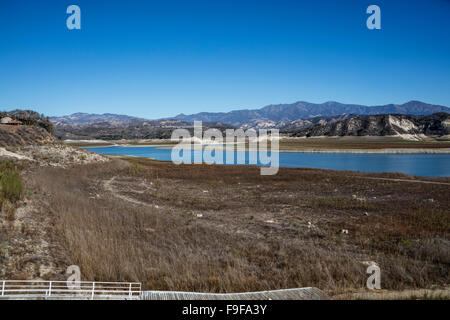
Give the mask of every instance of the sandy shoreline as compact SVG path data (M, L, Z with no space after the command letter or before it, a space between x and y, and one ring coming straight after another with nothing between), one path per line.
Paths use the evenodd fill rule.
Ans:
M337 153L360 154L450 154L450 148L397 148L375 149L313 149L315 148L307 149L286 149L280 148L279 152L288 153ZM116 145L104 146L90 146L92 145L79 146L82 148L102 148L119 146L120 147L140 148L145 147L154 147L162 149L171 149L175 145L150 144L140 145L114 144ZM231 151L231 147L226 148L220 147L217 149L227 150ZM248 148L245 150L253 152L257 151L256 149ZM198 148L193 148L193 149L198 150ZM270 151L270 147L268 150Z
M398 149L307 149L291 150L293 149L286 150L280 149L280 152L310 153L339 153L362 154L450 154L450 148L432 149L431 148L427 149L400 148Z

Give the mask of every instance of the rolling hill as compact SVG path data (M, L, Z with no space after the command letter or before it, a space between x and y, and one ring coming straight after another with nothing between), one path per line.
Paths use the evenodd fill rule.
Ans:
M54 123L80 124L85 123L113 122L119 123L140 120L145 121L145 119L130 116L126 115L113 114L109 113L101 114L76 113L70 115L64 116L54 117L50 117L50 121Z

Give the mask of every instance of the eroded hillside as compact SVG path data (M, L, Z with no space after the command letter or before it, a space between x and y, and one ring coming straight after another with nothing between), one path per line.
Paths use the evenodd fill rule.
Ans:
M29 145L43 145L53 143L55 140L51 134L43 128L38 126L20 125L22 126L0 125L0 147L13 147Z
M328 124L319 124L302 130L291 132L292 136L350 136L385 136L408 135L445 136L450 134L450 114L444 113L437 113L429 116L419 116L396 114L365 116L346 119Z

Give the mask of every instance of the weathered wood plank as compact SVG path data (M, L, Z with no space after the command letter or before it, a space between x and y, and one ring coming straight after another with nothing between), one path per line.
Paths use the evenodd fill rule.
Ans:
M305 288L299 288L279 290L254 292L217 294L218 293L206 293L166 291L143 291L141 296L143 300L320 300L329 299L329 297L319 289L312 287Z

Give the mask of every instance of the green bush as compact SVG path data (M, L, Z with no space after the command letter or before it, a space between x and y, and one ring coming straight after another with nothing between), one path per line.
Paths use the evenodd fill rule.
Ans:
M0 207L7 203L14 204L22 198L24 191L19 171L19 167L11 161L6 162L0 162Z
M143 173L144 167L141 165L137 163L135 163L128 167L128 171L129 175L141 175Z

